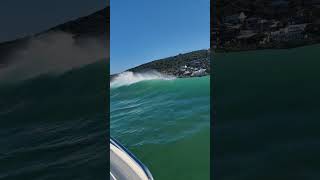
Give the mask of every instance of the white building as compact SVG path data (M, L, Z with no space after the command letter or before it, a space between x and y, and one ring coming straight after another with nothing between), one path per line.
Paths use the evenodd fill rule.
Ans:
M195 71L190 75L192 76L202 76L206 75L206 69L200 69L196 71Z
M304 38L304 37L303 33L307 24L297 24L295 25L290 25L277 31L274 31L270 33L271 39L275 41L283 41L300 40Z

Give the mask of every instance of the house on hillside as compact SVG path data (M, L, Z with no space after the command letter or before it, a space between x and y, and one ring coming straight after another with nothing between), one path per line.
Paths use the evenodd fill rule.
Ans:
M232 24L234 25L238 24L243 23L246 18L246 15L242 12L240 13L235 14L228 16L224 17L223 22L224 23Z
M257 33L251 30L244 30L240 32L240 36L239 34L236 38L239 45L244 46L250 46L254 45L254 46L258 45L258 44L262 39L263 41L263 39L265 35L260 33Z
M305 29L307 24L298 24L296 25L290 25L277 31L274 31L270 33L270 38L274 41L278 42L285 41L291 41L300 40L304 39L304 35Z
M241 24L234 25L228 24L224 24L223 29L220 34L220 37L223 42L224 43L232 41L239 33L240 32Z
M269 29L271 31L278 31L283 25L280 21L276 20L272 20L270 24Z

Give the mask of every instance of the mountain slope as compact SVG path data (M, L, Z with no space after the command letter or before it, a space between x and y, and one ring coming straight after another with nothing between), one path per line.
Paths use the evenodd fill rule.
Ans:
M44 36L51 33L56 32L63 32L72 34L74 39L80 42L89 38L94 38L98 40L103 42L107 47L109 44L105 43L108 38L109 32L110 10L109 6L103 9L87 16L76 19L54 27L42 32L34 34L34 35L11 41L4 42L0 43L0 67L5 66L9 63L9 57L17 51L24 49L32 39L40 36Z
M150 71L156 71L162 73L162 74L171 75L178 77L190 77L192 73L193 72L204 68L205 72L199 76L205 75L209 75L210 73L210 54L209 50L197 50L199 51L194 51L187 53L177 55L157 60L152 61L138 66L127 70L125 71L130 71L136 73L142 73ZM115 75L111 75L110 79L112 80L117 74L113 74ZM188 66L185 70L181 70L184 66ZM185 74L186 70L187 71L191 72L189 74Z

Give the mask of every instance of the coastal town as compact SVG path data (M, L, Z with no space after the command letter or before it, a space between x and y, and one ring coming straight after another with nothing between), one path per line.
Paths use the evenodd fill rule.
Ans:
M215 38L214 43L214 47L216 50L227 51L235 51L261 49L276 48L290 48L310 44L320 43L320 0L298 1L290 0L277 0L265 1L261 0L260 2L249 6L251 8L241 8L241 5L232 4L221 9L216 24L213 28L212 34Z
M178 69L176 69L175 73L174 73L176 77L196 77L209 75L210 72L207 70L209 70L210 62L209 57L205 57L207 58L196 59L189 62L182 66Z

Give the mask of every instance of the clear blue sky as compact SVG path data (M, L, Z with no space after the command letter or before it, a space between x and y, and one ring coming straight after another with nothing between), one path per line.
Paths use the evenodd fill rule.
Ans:
M129 68L154 60L178 54L201 49L208 49L210 46L210 0L110 0L111 22L110 26L111 30L110 39L111 50L110 54L111 74L121 72Z

